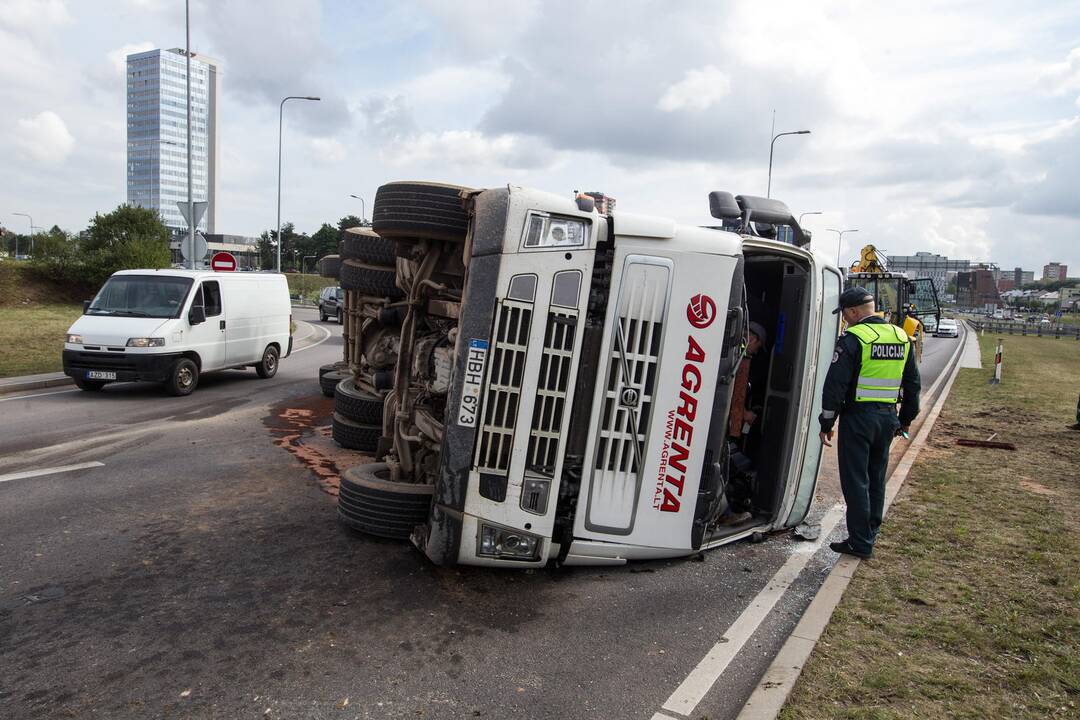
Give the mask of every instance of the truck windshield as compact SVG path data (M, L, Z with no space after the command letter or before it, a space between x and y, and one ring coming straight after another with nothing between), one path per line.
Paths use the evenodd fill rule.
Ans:
M119 275L111 277L101 289L85 313L92 315L106 315L163 318L177 317L192 282L191 278L164 276Z

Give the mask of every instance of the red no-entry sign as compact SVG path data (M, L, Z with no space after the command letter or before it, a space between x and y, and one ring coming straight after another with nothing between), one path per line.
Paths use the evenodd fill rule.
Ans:
M236 259L231 253L225 252L217 252L212 256L211 263L211 269L215 271L224 271L231 272L237 270L237 263Z

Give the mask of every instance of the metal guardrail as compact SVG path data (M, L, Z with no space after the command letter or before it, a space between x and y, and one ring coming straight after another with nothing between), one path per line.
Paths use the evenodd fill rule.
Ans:
M967 323L977 332L989 332L995 334L1002 334L1073 339L1080 341L1080 326L1074 326L1058 324L1048 325L1037 323L1004 322L1000 321L981 321L968 319Z

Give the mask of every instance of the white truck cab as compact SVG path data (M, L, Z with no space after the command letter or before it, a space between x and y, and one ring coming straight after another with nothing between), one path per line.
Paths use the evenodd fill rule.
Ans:
M373 389L385 393L389 419L385 421L380 463L358 468L343 480L339 514L348 525L377 534L399 498L427 489L432 498L411 537L435 563L530 567L554 561L570 565L620 564L628 560L684 556L753 534L793 526L805 519L813 496L822 447L814 428L823 384L838 332L837 307L843 276L828 256L808 250L809 238L781 202L722 193L710 195L711 212L736 231L676 224L673 220L620 212L601 215L588 198L570 198L513 186L479 191L415 183L392 183L379 188L373 230L398 242L397 282L406 297L366 316L387 320L390 308L403 307L394 384ZM731 399L751 320L765 327L770 340L750 363L747 401L758 416L747 435L729 436ZM776 224L789 225L801 246L768 239ZM461 209L455 237L445 201L454 196ZM733 509L748 512L750 519L732 526L721 521ZM365 377L362 349L355 376Z
M254 367L260 377L269 378L276 374L279 359L292 353L291 305L285 276L268 273L233 273L175 269L155 270L124 270L111 275L92 301L84 302L84 314L69 328L63 352L63 370L82 390L95 391L114 381L158 381L173 395L188 395L196 388L201 373L224 369Z

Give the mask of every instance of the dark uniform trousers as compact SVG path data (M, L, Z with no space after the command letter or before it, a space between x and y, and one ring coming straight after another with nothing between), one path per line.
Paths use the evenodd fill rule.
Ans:
M870 553L881 525L884 509L886 474L891 443L900 424L893 405L882 403L859 403L858 407L846 406L839 419L838 448L838 461L842 492L847 506L846 517L850 545L857 552Z

